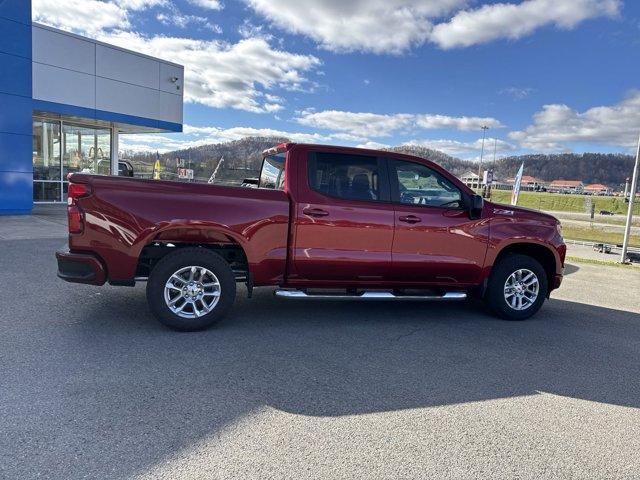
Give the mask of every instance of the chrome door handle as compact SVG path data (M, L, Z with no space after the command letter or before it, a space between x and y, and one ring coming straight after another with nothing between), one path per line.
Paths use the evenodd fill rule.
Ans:
M406 216L401 216L399 217L399 221L412 224L421 222L421 220L418 216L412 215L408 215Z
M319 208L304 208L302 212L306 215L314 217L321 217L328 216L329 212Z

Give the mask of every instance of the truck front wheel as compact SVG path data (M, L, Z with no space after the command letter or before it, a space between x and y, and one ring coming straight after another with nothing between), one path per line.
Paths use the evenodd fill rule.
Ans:
M183 331L194 331L209 327L222 318L233 304L236 292L235 278L232 270L226 261L215 253L204 248L182 248L163 257L153 269L149 277L146 290L148 304L155 317L163 324L173 329Z
M548 287L546 272L539 262L533 258L525 255L513 254L505 257L494 265L488 284L485 299L488 306L493 312L502 318L509 320L524 320L535 314L541 307L547 295Z

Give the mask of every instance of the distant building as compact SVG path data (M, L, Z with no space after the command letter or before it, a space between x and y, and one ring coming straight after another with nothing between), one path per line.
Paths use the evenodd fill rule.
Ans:
M612 189L602 184L589 184L584 187L584 193L592 195L599 195L608 196L613 194Z
M468 171L459 177L462 182L466 185L471 188L480 188L484 185L481 178L478 177L477 173L470 171Z
M555 180L550 183L547 188L548 192L563 193L575 193L580 194L584 192L584 185L581 181L577 180L566 180L562 179L560 180Z
M547 187L548 183L543 180L537 178L532 176L523 175L521 185L521 190L528 191L539 191ZM513 187L515 180L514 178L509 178L505 182Z

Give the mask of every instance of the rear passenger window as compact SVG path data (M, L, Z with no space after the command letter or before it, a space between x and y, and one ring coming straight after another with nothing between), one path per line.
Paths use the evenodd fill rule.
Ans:
M380 182L381 184L378 168L378 161L376 157L327 153L314 153L309 155L308 172L310 188L320 193L328 196L352 200L376 201L381 199Z

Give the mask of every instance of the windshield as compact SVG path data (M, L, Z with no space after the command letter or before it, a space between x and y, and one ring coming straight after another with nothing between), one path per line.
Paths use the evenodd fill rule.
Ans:
M268 156L264 158L261 173L260 175L259 188L264 188L282 190L284 189L285 177L285 162L286 152L282 152L277 154Z

